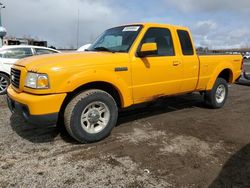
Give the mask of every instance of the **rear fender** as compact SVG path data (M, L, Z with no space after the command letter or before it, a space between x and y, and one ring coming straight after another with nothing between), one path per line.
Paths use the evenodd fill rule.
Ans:
M233 77L229 79L229 83L232 83L234 79L233 76L234 78L233 71L232 72L233 68L232 64L228 63L222 63L218 65L214 71L208 82L206 89L206 90L210 90L212 89L215 82L218 77L223 70L229 69L231 73L230 76Z

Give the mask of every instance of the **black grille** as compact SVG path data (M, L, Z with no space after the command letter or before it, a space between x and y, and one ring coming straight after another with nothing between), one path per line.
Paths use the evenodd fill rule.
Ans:
M20 82L21 71L17 69L11 68L11 83L14 87L19 88Z

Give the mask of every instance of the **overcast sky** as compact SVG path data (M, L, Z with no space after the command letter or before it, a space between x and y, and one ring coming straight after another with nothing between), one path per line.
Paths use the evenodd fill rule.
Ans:
M80 25L79 46L87 43L91 43L96 37L106 29L121 24L137 22L154 22L175 24L189 27L192 31L196 46L200 46L212 48L227 48L250 47L250 0L156 0L67 0L0 0L6 7L2 12L2 21L7 30L8 36L25 37L31 37L43 40L47 40L49 44L59 48L63 48L76 47L77 41L77 18L79 9L80 21Z

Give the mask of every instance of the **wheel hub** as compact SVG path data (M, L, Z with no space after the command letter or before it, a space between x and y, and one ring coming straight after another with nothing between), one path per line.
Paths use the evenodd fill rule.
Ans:
M99 120L101 116L98 110L93 109L93 110L90 111L88 115L88 119L90 123L97 123Z
M224 85L220 85L220 87L219 85L216 91L216 99L217 103L222 103L224 101L226 93L226 89Z
M109 121L110 117L110 111L106 104L102 102L98 101L95 101L86 106L81 115L81 124L83 129L87 132L91 134L95 134L103 130L107 125Z

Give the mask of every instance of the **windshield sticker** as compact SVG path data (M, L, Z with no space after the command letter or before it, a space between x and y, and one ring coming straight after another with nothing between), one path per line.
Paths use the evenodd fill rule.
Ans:
M139 31L137 30L141 27L139 26L129 26L127 27L126 27L122 30L123 32L132 31Z

